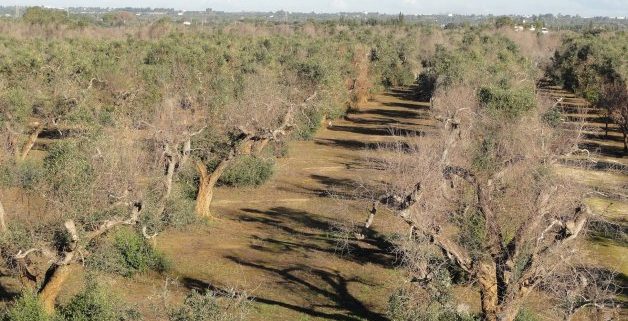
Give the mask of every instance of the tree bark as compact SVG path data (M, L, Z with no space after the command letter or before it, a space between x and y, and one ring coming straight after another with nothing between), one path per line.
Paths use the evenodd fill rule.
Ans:
M226 169L232 158L233 157L227 157L221 161L211 174L209 174L204 163L200 162L196 163L200 176L199 188L196 202L196 212L198 216L210 218L212 217L210 207L213 197L214 188L220 177Z
M0 199L0 231L4 233L5 231L6 233L7 229L5 219L5 214L6 214L2 203Z
M163 197L163 201L167 200L170 196L172 188L173 181L176 164L176 162L173 155L166 158L168 159L167 160L168 166L165 181L166 189L165 193Z
M19 160L21 161L25 160L29 153L33 147L39 135L43 130L44 129L44 125L43 123L39 123L33 132L29 135L29 139L23 147L19 155Z
M54 313L54 309L56 300L60 292L63 285L68 278L72 273L73 268L74 268L72 264L67 264L63 265L54 265L49 272L46 279L44 284L39 292L39 297L41 301L46 312L50 314Z
M498 321L497 311L498 313L498 292L495 263L491 261L487 261L479 264L478 278L480 287L482 317L484 321Z

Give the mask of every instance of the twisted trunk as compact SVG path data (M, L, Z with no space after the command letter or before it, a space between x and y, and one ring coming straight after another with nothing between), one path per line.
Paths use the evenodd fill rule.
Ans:
M32 149L39 135L43 130L44 129L44 125L43 123L39 123L29 137L26 143L23 147L17 159L21 161L25 160L29 153Z
M496 267L493 261L487 261L479 264L478 279L480 288L481 300L481 307L483 319L485 321L498 321L498 317L497 315L499 302L498 295L498 290L496 274Z
M167 164L167 169L165 181L166 189L163 199L165 202L168 198L169 199L172 189L173 182L176 165L176 161L173 158L175 157L168 157Z
M44 307L45 311L51 314L54 312L54 305L63 285L70 275L72 271L71 265L73 262L74 256L79 246L79 236L74 221L69 220L64 223L67 232L70 236L70 241L66 251L61 254L61 259L60 259L51 265L47 272L42 286L39 292L39 297Z
M47 274L45 282L40 291L39 296L45 311L49 314L54 313L55 302L61 291L63 285L71 274L74 269L74 265L70 264L64 265L53 265Z
M210 218L212 217L210 209L211 201L212 203L214 189L220 177L226 169L232 158L233 157L227 157L221 161L211 174L209 174L205 165L201 162L197 162L196 165L200 175L199 188L196 201L196 212L198 216Z
M75 255L83 249L81 244L87 244L112 229L120 225L133 225L137 224L142 207L142 203L135 203L129 219L113 219L104 222L96 229L86 234L83 243L79 243L79 236L75 224L73 220L69 220L64 223L65 228L70 237L69 243L63 251L59 255L59 259L54 262L49 268L47 272L43 283L39 291L38 295L44 307L45 311L52 315L56 300L66 280L71 276L74 269ZM30 252L36 251L33 249L26 252L23 256L25 257Z

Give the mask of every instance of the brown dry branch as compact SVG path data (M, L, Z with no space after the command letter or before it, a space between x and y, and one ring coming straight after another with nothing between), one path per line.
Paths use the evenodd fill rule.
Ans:
M383 206L410 226L413 239L439 249L444 257L475 280L479 288L483 318L489 321L512 321L528 296L542 282L552 282L557 269L569 265L567 257L579 255L576 239L583 235L592 213L583 202L585 189L553 173L552 168L560 158L576 149L578 136L555 129L544 122L542 116L548 106L540 106L514 121L496 116L468 97L476 97L471 89L458 88L445 93L437 93L435 117L440 122L439 131L435 136L415 139L403 152L393 153L382 160L389 176L388 191L374 203L364 227L368 229L378 210L378 206ZM431 266L426 256L418 256L412 266L417 266L415 277L428 282L433 270L441 266Z

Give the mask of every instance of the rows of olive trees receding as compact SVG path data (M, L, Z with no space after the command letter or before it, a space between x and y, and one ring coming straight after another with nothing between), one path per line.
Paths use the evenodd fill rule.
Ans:
M126 30L91 27L84 30L60 27L56 11L49 17L44 9L29 11L24 20L10 24L11 33L0 36L0 228L0 244L4 267L19 279L25 292L8 319L27 320L30 307L41 304L42 313L61 316L72 307L58 307L57 298L79 265L96 270L128 276L151 269L161 272L168 271L168 259L151 247L151 239L163 230L213 218L210 208L217 184L260 184L272 174L273 158L280 154L286 140L310 138L324 119L342 116L346 109L364 100L378 87L411 83L418 53L404 41L420 33L419 28L399 30L384 27L373 30L332 25L287 26L280 36L276 26L258 26L228 25L207 31L179 29L163 21ZM199 305L212 297L196 298L190 304ZM83 300L95 299L89 292Z
M386 171L387 182L378 188L384 190L381 197L375 198L361 238L369 236L371 226L383 208L409 225L410 233L397 242L411 281L390 299L390 317L395 320L464 320L511 321L530 317L530 311L523 309L530 296L544 295L567 321L581 308L591 306L612 308L612 274L590 268L579 246L593 214L583 201L588 190L554 173L553 168L560 158L578 151L578 133L560 131L546 116L553 103L534 96L537 72L529 59L524 58L515 44L503 37L476 33L467 33L452 41L451 50L440 46L428 63L425 76L432 80L434 88L433 114L437 132L426 137L409 138L407 142L385 146L387 156L374 159L378 167ZM458 305L452 291L454 284L465 284L478 293L481 314L477 317Z
M618 125L623 135L624 152L628 152L628 49L626 45L628 38L625 32L610 33L591 32L583 34L575 35L565 38L561 47L555 54L552 65L549 69L549 73L556 82L563 85L588 99L593 105L603 108L606 112L606 124L605 133L608 137L609 123L611 121Z

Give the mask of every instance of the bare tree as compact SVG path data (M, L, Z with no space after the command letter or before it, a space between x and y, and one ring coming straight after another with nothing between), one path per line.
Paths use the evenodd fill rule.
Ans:
M542 282L539 287L545 292L551 295L556 301L554 308L558 313L562 315L564 321L570 321L577 312L587 308L591 308L595 311L603 311L611 315L616 312L616 297L619 293L620 289L617 285L616 278L618 273L602 268L589 268L584 265L576 265L561 267L559 269L550 282Z
M381 205L408 224L416 242L424 242L439 250L445 258L477 282L481 296L481 307L484 321L512 321L529 294L542 282L552 282L556 270L569 264L571 257L581 255L577 249L578 239L584 233L586 224L592 213L583 201L585 191L579 186L553 173L551 168L562 156L577 151L577 140L568 133L556 130L544 122L541 115L549 106L543 104L517 118L498 110L489 110L473 99L476 95L472 89L460 87L436 94L436 118L438 122L438 133L432 137L416 138L398 152L382 159L382 164L390 178L387 193L373 203L366 226L370 226ZM416 279L429 281L435 274L433 270L442 267L426 255L418 257Z

